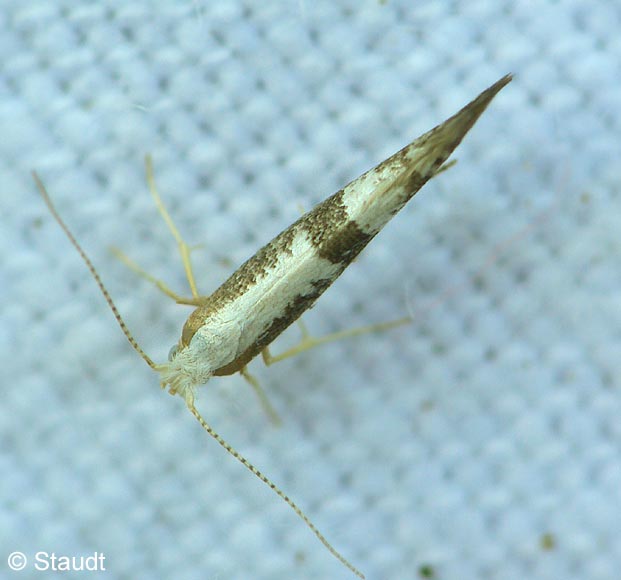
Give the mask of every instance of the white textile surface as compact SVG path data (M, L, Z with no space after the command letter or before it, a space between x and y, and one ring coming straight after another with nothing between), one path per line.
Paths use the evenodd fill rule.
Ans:
M451 114L504 74L516 74L457 150L458 164L432 181L385 229L304 318L315 335L413 314L412 325L331 344L266 369L259 360L250 365L284 420L280 429L272 426L241 376L216 378L200 390L197 405L209 423L295 500L330 541L371 579L512 580L614 580L621 577L621 210L620 199L621 4L609 0L424 2L363 0L275 2L4 0L0 3L0 366L3 375L0 414L0 578L48 578L34 568L36 551L69 556L105 555L105 572L71 572L67 577L121 579L353 579L284 503L201 430L180 399L159 390L157 377L130 348L86 269L37 194L29 171L37 169L61 213L94 261L129 328L154 360L164 360L189 312L122 265L108 250L113 244L180 293L189 293L174 241L155 208L145 183L143 157L152 153L159 189L184 237L195 246L193 261L202 293L209 293L260 246L319 201ZM28 557L26 572L11 572L6 558L16 550ZM272 347L275 354L299 338L295 326Z

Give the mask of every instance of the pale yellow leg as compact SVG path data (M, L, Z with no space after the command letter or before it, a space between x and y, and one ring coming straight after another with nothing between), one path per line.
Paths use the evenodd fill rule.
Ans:
M446 162L437 169L433 176L434 177L447 170L454 166L457 162L457 160L451 160L447 162Z
M111 245L110 250L114 256L135 273L155 285L160 291L180 304L193 305L195 306L200 304L200 299L184 297L176 293L165 283L149 274L117 247Z
M299 354L308 350L324 344L369 333L385 331L411 322L411 317L407 316L392 321L364 326L333 333L318 338L311 336L302 320L297 321L301 329L302 338L299 344L278 355L274 356L269 352L269 348L265 348L262 352L262 356L264 363L268 366Z
M255 377L248 371L247 367L243 367L240 373L249 384L250 384L257 395L264 410L273 424L279 426L282 422L280 416L271 404L266 394Z
M190 258L191 251L196 248L190 247L183 239L173 221L160 196L155 183L152 160L148 154L145 159L146 176L149 189L158 210L176 241L190 288L192 294L191 298L183 297L172 290L167 284L151 275L119 249L115 247L110 248L115 257L137 274L155 285L160 291L180 304L199 306L207 300L209 296L200 296L198 292Z
M197 288L190 258L191 249L181 236L165 206L157 189L155 182L152 159L148 154L145 158L146 177L149 189L158 210L176 241L182 260L187 279L194 299L200 298Z

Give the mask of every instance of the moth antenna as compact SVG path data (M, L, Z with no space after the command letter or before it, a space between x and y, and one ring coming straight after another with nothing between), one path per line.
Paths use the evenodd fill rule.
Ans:
M190 398L186 403L190 411L207 433L231 455L250 471L280 497L296 514L306 525L333 556L358 577L362 580L366 580L364 574L359 570L334 548L310 520L298 505L292 500L266 476L228 443L205 421L194 405L193 401Z
M57 211L43 183L36 172L32 170L32 175L39 191L51 213L83 260L97 284L102 294L118 323L120 327L130 344L152 369L156 369L158 367L149 356L145 353L131 333L128 328L101 279L93 264Z

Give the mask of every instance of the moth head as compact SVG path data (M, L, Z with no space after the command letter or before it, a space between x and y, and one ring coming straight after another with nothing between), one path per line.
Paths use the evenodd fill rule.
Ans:
M193 402L195 389L209 380L213 373L208 363L190 345L183 345L181 341L170 349L167 362L156 366L156 370L160 375L160 384L162 388L168 388L169 393L173 395L178 394L189 403Z

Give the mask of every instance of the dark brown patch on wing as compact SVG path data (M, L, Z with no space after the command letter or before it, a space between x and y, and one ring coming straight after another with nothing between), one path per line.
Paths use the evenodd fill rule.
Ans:
M352 261L369 242L373 236L366 233L354 222L349 219L346 207L342 199L344 190L341 190L317 206L299 221L300 225L307 233L311 242L317 249L319 255L334 264L342 264L344 268Z
M324 258L335 264L341 264L346 267L362 250L370 241L375 235L365 233L355 222L350 220L336 233L322 241L318 247L319 255Z
M272 270L280 257L292 254L291 246L293 241L301 231L305 231L309 237L313 245L319 248L322 243L334 236L339 236L339 231L347 222L347 212L342 200L342 190L330 197L307 213L263 247L243 264L219 287L199 309L210 311L221 307L233 300L244 292Z

